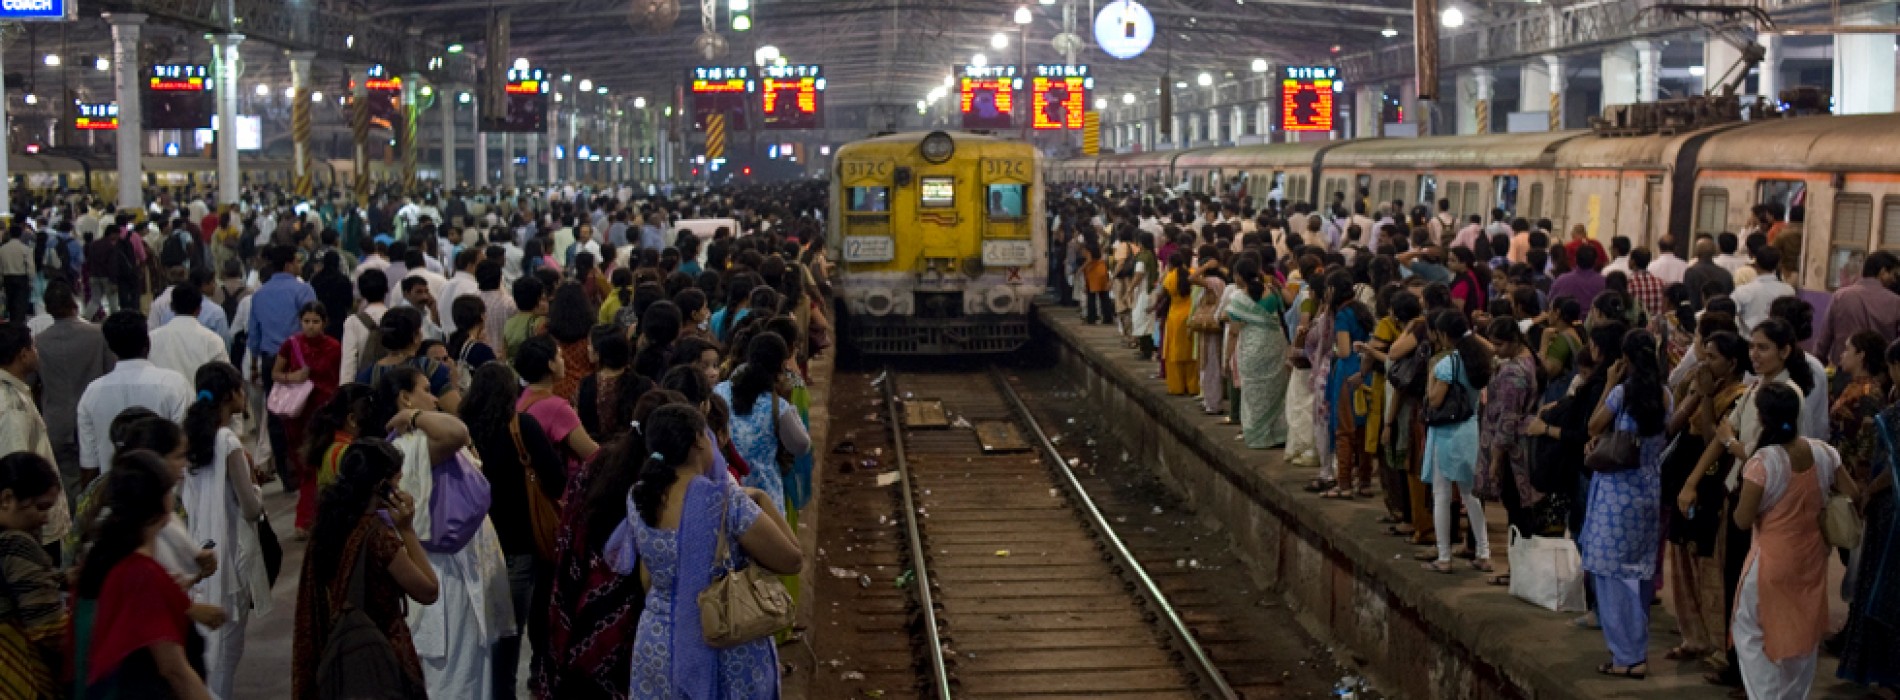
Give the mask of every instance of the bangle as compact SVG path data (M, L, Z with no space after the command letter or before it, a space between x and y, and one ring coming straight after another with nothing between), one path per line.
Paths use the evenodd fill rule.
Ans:
M411 415L411 419L409 422L409 430L414 431L417 427L417 422L420 416L424 412L420 409L415 409Z

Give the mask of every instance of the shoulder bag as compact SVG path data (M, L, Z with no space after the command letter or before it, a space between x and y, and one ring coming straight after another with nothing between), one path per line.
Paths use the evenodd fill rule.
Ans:
M1428 384L1427 380L1431 356L1429 345L1419 341L1411 353L1404 356L1392 358L1386 371L1388 383L1402 394L1415 397L1424 395Z
M1640 465L1640 440L1635 432L1616 428L1616 422L1627 415L1627 411L1620 411L1613 417L1610 431L1595 438L1587 449L1584 465L1587 470L1598 473L1612 473L1634 469Z
M314 388L313 380L306 380L294 383L274 383L267 399L267 408L270 414L286 419L295 419L304 412ZM299 368L305 369L309 367L302 352L302 344L295 336L286 341Z
M515 448L519 466L523 474L527 508L533 544L537 553L546 561L558 561L557 537L560 524L560 511L558 505L546 495L520 433L519 413L510 420L509 429Z
M432 489L430 496L431 537L422 544L425 550L438 553L457 554L470 543L480 531L492 504L491 485L480 470L480 462L471 449L464 448L442 464L432 468Z
M1204 293L1202 302L1196 305L1187 323L1189 330L1202 333L1217 333L1221 331L1220 317L1218 312L1220 304L1219 298L1210 293Z
M1427 409L1425 420L1426 426L1437 427L1459 424L1470 420L1476 415L1475 402L1472 398L1472 392L1463 382L1462 360L1453 350L1455 361L1459 363L1459 371L1452 382L1447 382L1447 393L1438 405Z
M708 646L717 649L731 648L771 635L794 624L795 610L788 592L776 576L755 564L729 571L713 580L698 596L703 637ZM721 485L727 491L723 501L714 564L723 567L729 559L730 534L727 529L732 487Z

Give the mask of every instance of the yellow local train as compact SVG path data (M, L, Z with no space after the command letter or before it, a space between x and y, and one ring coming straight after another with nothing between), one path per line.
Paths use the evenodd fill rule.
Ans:
M857 352L879 355L981 354L1014 351L1028 342L1032 301L1045 287L1048 255L1039 152L1029 144L979 134L938 132L889 134L845 145L836 152L832 174L828 253L838 265L835 288L841 339Z

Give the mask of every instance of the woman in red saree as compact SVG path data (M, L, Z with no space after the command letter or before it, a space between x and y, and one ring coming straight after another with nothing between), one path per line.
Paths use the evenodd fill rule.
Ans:
M283 419L287 446L304 446L311 415L327 405L338 389L341 352L340 342L324 333L328 313L320 303L312 302L300 309L301 332L287 340L272 369L274 381L279 384L295 384L308 381L312 386L308 400L297 416ZM318 487L318 465L307 464L300 449L289 449L285 455L275 455L273 459L289 459L300 484L294 527L300 540L306 536L315 519Z

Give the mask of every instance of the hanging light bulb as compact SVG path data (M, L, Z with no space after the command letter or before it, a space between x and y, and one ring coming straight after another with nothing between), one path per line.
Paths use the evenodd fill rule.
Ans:
M999 32L991 37L990 45L993 49L1000 50L1006 49L1009 44L1009 39L1006 34Z
M1136 101L1136 96L1131 92L1123 94L1121 100L1124 105L1133 105Z
M1202 87L1208 87L1212 85L1214 81L1213 77L1210 73L1202 72L1196 77L1197 84Z
M1030 24L1033 20L1033 16L1029 9L1025 6L1020 6L1015 12L1013 17L1015 24L1024 25Z
M529 70L530 66L528 59L524 58L516 58L513 63L513 68L518 71L525 71Z
M1392 21L1388 16L1385 27L1380 31L1381 37L1390 38L1398 37L1399 32L1394 26Z
M1268 61L1263 58L1255 58L1251 64L1251 71L1258 73L1262 73L1267 72L1269 65Z
M978 67L983 67L987 65L987 56L981 53L977 53L972 56L971 65Z
M579 84L579 90L584 92L591 91L593 88L592 80L583 78Z
M1441 11L1441 22L1444 27L1451 28L1457 28L1462 26L1465 22L1465 16L1462 10L1456 7L1451 7Z
M260 83L256 87L255 94L260 97L264 97L270 95L270 89L268 85Z

